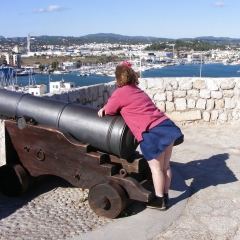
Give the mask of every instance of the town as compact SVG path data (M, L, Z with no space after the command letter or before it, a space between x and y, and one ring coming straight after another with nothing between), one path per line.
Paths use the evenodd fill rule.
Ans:
M221 63L227 65L236 65L240 64L240 48L239 43L232 43L212 44L198 40L199 41L192 41L188 40L184 41L176 40L178 41L167 40L155 42L151 41L142 41L142 43L125 42L121 43L116 40L103 42L86 40L86 42L78 43L71 42L67 39L61 37L61 44L55 40L50 41L50 37L45 42L36 39L30 35L17 41L13 39L5 41L0 37L0 86L13 90L19 90L19 86L14 85L14 77L38 74L56 74L61 75L76 71L78 76L100 75L107 76L114 76L114 71L117 64L123 61L130 61L134 70L141 76L141 72L153 69L182 64L186 65L195 64L200 64ZM26 89L33 94L42 94L46 92L46 86L42 85L31 84L34 89ZM56 89L74 87L74 82L68 83L61 80L58 85L50 87L50 91Z

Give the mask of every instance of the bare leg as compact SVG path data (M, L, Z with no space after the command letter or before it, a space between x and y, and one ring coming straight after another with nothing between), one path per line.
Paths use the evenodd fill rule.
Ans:
M162 152L158 157L157 159L153 159L149 161L148 162L149 165L152 173L153 183L156 195L159 196L163 196L165 183L165 178L163 170L164 168L164 160L165 152Z
M165 152L163 152L155 159L148 161L152 174L153 182L155 190L156 195L159 196L163 196L164 192L168 192L170 186L172 175L170 165L170 161L173 145L174 144L172 144L167 147Z
M164 162L164 172L165 180L164 193L168 193L170 186L172 177L172 173L170 165L170 161L172 153L173 143L171 145L166 148Z

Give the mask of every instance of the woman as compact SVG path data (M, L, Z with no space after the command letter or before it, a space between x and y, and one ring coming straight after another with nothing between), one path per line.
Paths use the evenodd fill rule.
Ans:
M172 176L170 165L170 160L173 146L182 142L183 142L183 135L180 130L162 111L157 108L147 94L136 86L139 84L137 72L136 74L131 67L131 63L127 62L117 66L115 72L118 89L115 90L105 106L98 111L98 116L102 118L105 114L113 115L120 113L131 131L140 144L141 151L144 157L147 161L151 170L156 197L150 202L145 205L150 208L155 208L159 210L166 210L169 206L169 198L168 193Z

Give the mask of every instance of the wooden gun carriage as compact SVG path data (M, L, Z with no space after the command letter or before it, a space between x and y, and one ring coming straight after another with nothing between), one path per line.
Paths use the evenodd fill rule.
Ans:
M36 97L28 94L10 93L0 88L0 114L9 118L5 121L6 165L0 167L0 191L4 194L10 197L16 197L25 192L33 179L46 175L53 175L58 176L68 181L74 186L90 190L88 200L91 208L97 215L109 218L115 218L122 212L130 201L135 200L145 202L149 202L152 198L152 193L147 189L152 183L150 170L146 161L136 150L137 145L131 133L120 116L107 116L102 119L98 118L96 109L79 106L79 104L75 104L68 109L70 103L64 103L57 115L57 126L49 126L41 119L40 112L41 108L37 107L41 101L46 101L48 106L56 102L53 100ZM81 137L86 131L75 134L77 125L75 120L71 116L69 122L65 123L61 123L60 117L64 118L64 110L68 111L66 116L73 115L77 115L77 112L81 112L81 119L85 119L89 125L90 131L87 126L84 130L89 131L91 136ZM12 110L6 107L3 101L10 94L10 103L7 101ZM32 102L37 101L38 104L29 109L28 101ZM69 129L69 125L73 126L73 129ZM84 141L89 138L91 142ZM24 97L27 102L25 105L24 101ZM11 102L12 97L16 99ZM103 128L107 129L106 133Z

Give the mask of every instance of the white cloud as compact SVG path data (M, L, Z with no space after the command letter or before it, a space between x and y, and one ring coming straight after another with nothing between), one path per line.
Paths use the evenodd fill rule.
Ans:
M32 11L35 13L50 12L58 11L62 11L67 9L68 8L58 6L56 5L52 5L50 6L46 7L48 8L42 8L35 10Z
M227 5L222 2L215 2L214 5L216 7L225 7Z

